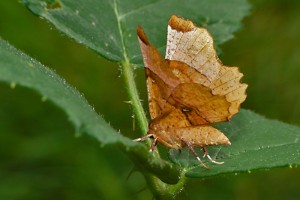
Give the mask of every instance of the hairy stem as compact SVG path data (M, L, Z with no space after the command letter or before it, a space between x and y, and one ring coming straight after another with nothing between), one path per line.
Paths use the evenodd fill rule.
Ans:
M148 127L147 119L141 103L139 97L138 93L134 79L134 72L133 67L130 62L127 55L124 38L120 15L117 4L117 0L113 0L112 4L117 21L119 31L121 39L123 51L124 60L121 64L122 66L122 70L125 83L130 100L130 102L132 106L134 114L138 122L141 129L142 134L145 135L147 131Z
M129 95L130 103L132 106L133 112L141 130L141 131L144 136L147 132L148 128L148 124L146 116L140 100L136 86L134 79L134 75L133 66L128 62L126 61L121 63L122 65L122 71L128 95Z

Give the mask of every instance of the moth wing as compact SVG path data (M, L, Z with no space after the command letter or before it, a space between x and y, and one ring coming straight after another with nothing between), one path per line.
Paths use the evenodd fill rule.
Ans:
M220 131L208 125L192 126L184 113L180 109L174 108L164 113L152 121L149 127L150 132L154 134L159 136L158 138L159 142L170 148L179 149L183 147L182 140L186 141L193 146L198 146L203 147L213 145L226 144L230 144L229 139Z
M146 70L146 74L149 106L149 111L152 120L162 114L162 112L170 107L166 102L166 100L170 95L173 88L179 83L177 78L172 73L169 68L168 63L161 55L157 49L152 45L150 43L147 37L142 28L138 26L137 31L140 46L142 53L144 64Z
M166 55L166 59L176 62L181 62L191 67L200 73L202 77L198 75L198 78L194 77L192 81L198 83L210 88L212 90L212 94L217 95L225 96L227 101L230 103L228 119L230 118L238 112L241 104L246 98L245 91L248 85L240 83L240 79L242 78L243 74L239 72L238 67L230 67L224 66L218 58L217 54L214 47L213 40L209 33L206 29L199 27L192 22L173 15L169 20ZM183 64L177 66L182 66Z
M192 127L176 128L172 128L167 131L172 132L189 143L193 146L198 146L202 147L214 145L229 145L231 144L229 140L222 132L215 128L211 126L190 126Z
M226 100L230 102L229 113L230 114L228 117L229 119L238 112L240 108L240 104L245 101L246 97L247 96L245 92L248 85L243 83L240 83L240 79L242 78L243 74L238 71L240 70L236 67L224 67L220 70L219 75L219 77L215 80L214 80L210 86L211 90L212 90L212 94L225 96Z
M171 96L169 97L168 102L173 105L180 109L186 116L189 122L193 125L203 125L212 123L217 122L227 121L230 114L229 110L230 104L226 99L226 97L221 95L213 95L211 89L200 84L194 83L182 83L177 86L172 92Z
M149 111L151 119L151 120L156 119L160 116L165 112L173 108L165 99L166 97L170 95L171 92L169 87L157 76L150 70L146 67L146 81L148 93Z
M194 68L206 76L211 83L217 76L218 72L222 65L220 61L218 60L216 52L214 48L213 39L205 28L198 27L191 21L185 20L179 17L173 15L169 21L168 27L167 42L166 53L165 58L169 60L174 60L183 62Z

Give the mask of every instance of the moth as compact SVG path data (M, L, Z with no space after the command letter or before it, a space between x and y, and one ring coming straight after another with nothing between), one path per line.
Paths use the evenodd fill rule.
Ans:
M221 164L224 162L217 162L210 157L206 149L207 146L216 145L231 145L229 139L219 130L211 126L212 123L228 121L239 111L240 105L246 98L245 91L248 85L239 82L243 75L237 67L227 67L222 64L217 55L212 38L207 30L196 25L191 21L173 15L170 19L168 25L166 52L165 59L149 41L143 29L138 25L137 32L139 43L143 58L146 73L149 107L149 111L151 119L147 135L141 138L136 139L135 141L143 141L148 138L153 138L153 140L150 151L153 151L158 143L172 149L181 149L186 146L192 152L203 167L208 168L201 160L194 149L194 147L201 147L208 158L212 163Z

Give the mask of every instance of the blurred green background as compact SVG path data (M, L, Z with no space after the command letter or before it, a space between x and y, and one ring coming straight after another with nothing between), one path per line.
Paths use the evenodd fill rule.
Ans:
M8 84L0 83L0 199L90 199L151 199L152 195L147 189L137 192L146 186L141 174L135 172L127 179L133 165L123 153L114 148L101 148L96 141L85 136L78 138L74 137L74 130L63 112L50 102L44 102L36 92L18 86L12 90ZM243 21L244 27L240 32L236 33L236 37L222 46L223 53L220 59L227 65L237 65L245 75L243 81L249 84L247 101L243 104L244 108L250 109L265 116L300 126L300 0L252 0L253 9L250 15ZM90 50L77 44L56 30L52 25L30 13L16 0L0 0L0 36L15 46L54 70L80 91L95 108L115 129L132 138L137 137L138 130L133 130L132 113L128 104L124 103L127 98L118 67L115 63L108 62ZM287 168L210 178L205 180L193 179L186 187L187 192L182 194L181 198L194 199L300 199L300 168ZM136 70L136 78L142 98L146 100L146 90L143 70Z

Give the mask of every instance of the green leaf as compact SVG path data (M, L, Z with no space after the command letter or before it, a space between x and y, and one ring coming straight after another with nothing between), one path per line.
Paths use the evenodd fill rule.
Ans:
M165 161L153 157L145 146L140 143L134 142L117 132L106 123L93 109L87 102L85 98L75 89L51 70L28 56L17 50L6 42L0 39L0 80L9 83L13 87L20 85L33 89L39 92L42 96L41 101L50 100L65 111L75 128L77 133L86 133L97 139L102 145L113 145L118 146L124 151L128 152L129 154L141 169L149 172L154 173L164 181L173 183L178 181L178 171L176 167ZM169 177L165 175L169 173Z
M170 150L170 159L187 170L186 176L191 177L207 177L221 174L245 172L250 172L253 170L288 166L290 167L295 166L300 164L300 128L295 126L290 125L274 120L267 119L250 111L244 110L240 110L242 111L229 122L217 124L217 128L226 134L232 143L230 146L219 146L207 148L210 155L218 161L224 161L225 163L221 165L217 165L208 163L212 170L207 170L200 166L193 155L186 149L181 152L181 153L175 150Z
M62 108L67 114L70 120L74 125L77 133L86 132L91 134L104 144L110 144L119 142L127 146L137 146L137 144L124 137L111 128L101 117L97 115L91 106L87 102L81 94L51 70L45 67L41 64L17 50L6 42L1 39L0 42L0 80L16 85L20 84L20 85L34 89L43 95L42 100L46 100L49 99Z
M153 44L163 52L166 44L166 35L168 19L174 14L192 20L199 25L207 27L213 36L217 45L222 43L232 38L234 32L240 28L240 22L248 13L250 7L246 0L232 0L228 1L220 0L205 1L193 0L143 0L75 0L23 0L24 4L34 13L45 18L55 25L58 29L74 39L78 42L83 44L94 50L103 56L110 60L119 62L124 61L130 61L131 63L142 64L141 57L136 35L136 29L137 25L142 25Z

